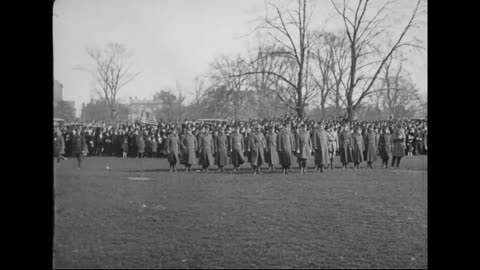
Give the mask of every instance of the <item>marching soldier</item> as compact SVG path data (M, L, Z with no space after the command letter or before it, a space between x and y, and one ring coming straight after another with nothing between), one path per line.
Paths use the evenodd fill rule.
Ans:
M199 163L202 167L202 171L208 171L209 166L214 164L213 151L214 153L214 146L213 139L211 134L207 132L206 127L207 126L203 126L200 133L197 138L199 147Z
M244 145L244 140L242 134L240 134L240 129L237 125L237 127L235 127L233 132L230 136L229 141L229 147L231 160L235 171L239 171L239 166L245 162L244 156L243 154L245 146Z
M260 124L258 124L255 128L254 132L251 133L249 137L248 150L251 156L251 164L253 168L253 174L259 174L259 167L263 164L265 163L264 154L264 149L266 145L265 137L264 136L260 131Z
M215 155L216 163L218 166L220 171L224 172L224 166L227 165L228 161L228 141L227 137L225 133L225 129L222 125L219 129L219 131L215 137L214 143L215 149Z
M392 154L393 156L391 166L393 167L395 164L395 160L396 162L396 166L398 169L400 162L401 158L405 155L405 132L401 125L399 124L392 134L393 145Z
M356 169L359 169L359 165L362 161L363 163L364 142L363 137L361 134L361 128L357 127L356 131L353 135L352 137L353 147L353 159L354 165Z
M341 131L339 139L340 156L343 169L347 168L348 164L348 163L353 161L352 154L352 149L351 134L349 130L348 124L345 124L344 127L343 131Z
M181 152L181 161L180 163L185 165L185 169L186 171L190 171L192 166L196 164L196 153L195 153L198 147L197 139L196 138L192 133L191 127L187 127L186 132L187 133L182 136L181 144L180 142Z
M305 124L301 124L296 140L296 151L298 156L297 157L299 161L300 165L300 171L301 173L305 173L306 166L307 162L307 160L310 156L310 154L312 151L312 145L311 138L309 134L306 130L306 126Z
M176 172L176 165L179 159L179 154L180 140L177 134L177 129L172 127L171 132L171 133L167 138L166 144L166 148L168 159L170 166L170 172Z
M269 165L270 171L274 171L274 165L279 163L279 158L277 150L277 135L274 130L273 127L270 127L266 135L265 139L266 139L265 158L267 164Z
M312 144L315 154L315 162L317 173L320 169L320 172L324 173L324 167L328 162L329 155L328 154L328 132L324 128L324 123L319 123L321 125L315 124L312 136Z
M372 163L376 161L377 157L377 145L378 143L377 138L377 134L374 132L372 127L369 127L368 132L365 137L366 158L367 163L369 168L373 169L372 164Z
M329 126L327 129L328 135L327 133L328 143L328 154L330 161L330 163L329 164L331 169L333 169L333 161L335 157L337 149L338 149L338 139L337 132L333 130L332 126Z
M388 164L389 160L392 155L392 151L393 143L392 137L390 134L390 129L386 127L387 128L384 128L383 132L380 136L379 141L379 150L380 156L382 160L383 168L388 168Z
M279 133L277 137L277 144L279 155L279 161L282 166L282 172L287 175L289 170L291 165L294 158L293 152L295 147L294 137L290 130L288 123L285 127L280 126L281 131Z

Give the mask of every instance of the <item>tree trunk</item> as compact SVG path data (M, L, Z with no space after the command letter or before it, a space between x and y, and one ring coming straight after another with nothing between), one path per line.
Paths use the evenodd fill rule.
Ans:
M348 105L347 110L347 121L350 122L354 121L354 117L355 111L353 107L354 106Z

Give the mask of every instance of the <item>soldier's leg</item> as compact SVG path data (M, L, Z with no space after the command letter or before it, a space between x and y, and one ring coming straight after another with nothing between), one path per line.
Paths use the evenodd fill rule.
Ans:
M398 168L400 163L401 157L397 157L396 167Z
M78 153L77 155L78 165L78 169L82 168L81 167L82 156L81 158L82 153Z
M393 156L392 158L391 167L393 167L395 165L396 157L397 156Z

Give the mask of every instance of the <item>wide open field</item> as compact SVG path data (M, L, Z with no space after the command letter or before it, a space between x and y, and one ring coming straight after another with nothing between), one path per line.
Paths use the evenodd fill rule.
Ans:
M82 170L76 170L76 160L70 159L55 167L55 191L54 268L427 268L427 156L403 158L400 169L382 169L379 161L372 169L348 170L328 170L322 175L312 171L302 176L297 170L288 175L281 174L279 169L275 172L252 176L248 165L239 173L211 171L207 173L185 172L169 173L167 161L163 159L144 159L144 176L151 177L149 181L129 180L128 177L139 176L137 160L116 158L85 158ZM104 170L107 162L112 171Z

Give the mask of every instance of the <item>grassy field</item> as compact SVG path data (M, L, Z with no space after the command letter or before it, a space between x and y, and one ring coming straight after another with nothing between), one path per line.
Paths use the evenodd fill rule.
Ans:
M82 170L76 170L76 160L70 159L55 167L55 215L53 264L55 268L427 268L427 160L426 156L403 158L399 169L382 169L379 161L369 170L364 163L360 170L327 170L323 175L312 171L302 176L297 170L288 175L282 175L279 171L252 176L247 163L239 173L211 171L207 173L185 172L169 173L166 159L147 159L143 160L144 176L151 177L149 181L128 180L128 176L140 176L137 159L105 158L85 158ZM112 171L104 170L107 163Z

